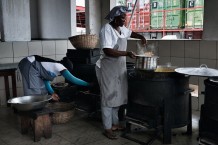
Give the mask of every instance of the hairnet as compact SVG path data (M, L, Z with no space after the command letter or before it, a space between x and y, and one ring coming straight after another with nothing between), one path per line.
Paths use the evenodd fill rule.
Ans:
M109 13L105 18L106 19L110 21L113 21L114 19L114 17L122 15L124 13L128 12L128 7L124 6L115 6Z

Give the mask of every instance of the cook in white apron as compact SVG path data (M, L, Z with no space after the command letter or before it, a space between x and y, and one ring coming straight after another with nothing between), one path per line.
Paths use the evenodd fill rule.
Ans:
M126 59L126 56L112 57L105 55L102 50L102 54L96 65L96 73L100 87L101 91L101 99L102 117L105 130L106 129L111 129L112 125L112 124L117 125L119 124L118 113L119 106L120 106L127 103L127 93L128 89L127 80ZM109 45L113 45L111 49L115 49L119 51L126 51L127 47L127 38L131 36L131 31L129 30L125 27L121 27L121 34L116 30L112 28L111 24L106 24L105 28L102 29L106 29L106 33L109 31L111 36L106 37L104 37L108 39L104 41L111 41L116 43L112 44ZM103 34L103 36L107 35L107 34ZM104 47L103 45L103 48L107 48L106 46ZM101 37L102 33L100 36ZM112 40L111 39L112 36Z

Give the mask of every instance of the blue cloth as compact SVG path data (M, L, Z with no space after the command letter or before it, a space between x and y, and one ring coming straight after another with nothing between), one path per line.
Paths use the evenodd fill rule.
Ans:
M49 81L45 80L44 79L45 86L47 90L51 95L52 93L53 95L54 91L51 86Z
M72 83L83 86L89 86L89 83L86 82L72 75L68 70L64 70L62 73L63 77Z
M86 82L80 79L79 79L71 74L68 70L64 70L62 73L63 77L72 83L83 86L89 86L89 83ZM48 80L44 80L44 83L47 90L50 94L53 94L54 92L53 88L51 86L49 81Z
M115 6L109 13L105 18L106 19L110 21L113 21L114 19L114 17L122 15L124 13L128 12L128 10L129 12L128 7L124 6Z

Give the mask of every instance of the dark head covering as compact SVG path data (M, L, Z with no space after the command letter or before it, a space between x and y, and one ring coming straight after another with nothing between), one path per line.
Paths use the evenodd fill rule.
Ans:
M65 57L59 62L66 67L69 71L72 71L73 69L73 63L70 61L71 60L66 57Z
M128 10L129 12L128 7L124 6L115 6L109 13L105 18L106 19L110 21L113 21L114 19L114 17L122 15L124 13L128 12Z

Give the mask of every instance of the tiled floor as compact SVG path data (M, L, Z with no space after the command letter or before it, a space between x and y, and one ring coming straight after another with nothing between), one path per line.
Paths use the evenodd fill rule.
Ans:
M131 141L124 138L120 137L116 140L110 140L106 138L106 137L102 135L102 125L100 121L95 117L91 116L85 112L76 111L74 116L70 122L64 124L54 125L52 127L52 138L46 140L43 136L40 141L36 142L33 141L33 136L31 132L27 135L22 135L20 132L19 121L19 117L16 116L11 108L0 108L0 145L137 145L137 143ZM182 133L186 131L186 127L181 128L177 129L173 129L173 134L177 134L172 136L172 145L197 145L198 143L197 139L198 133L198 129L199 111L193 111L193 120L192 118L193 126L192 128L193 132L192 136L182 135ZM148 135L148 131L146 132L145 130L139 129L132 134L145 139ZM152 145L162 145L162 135L154 141ZM118 134L122 134L119 131Z

